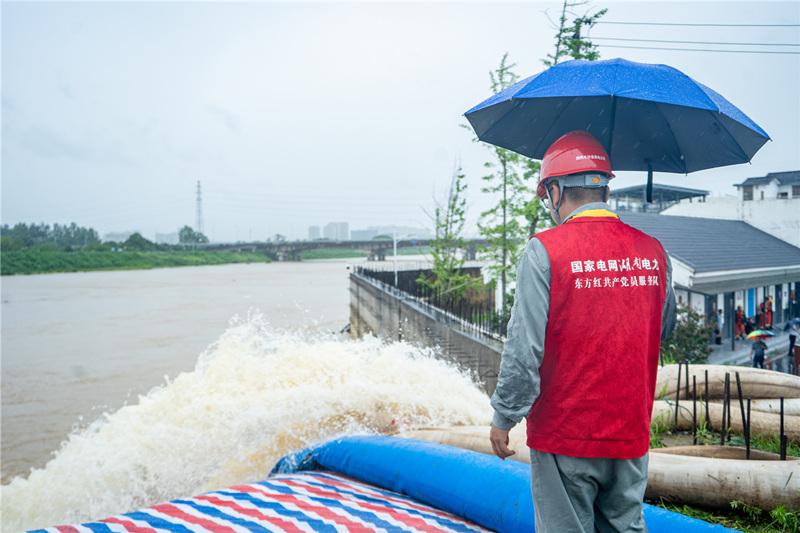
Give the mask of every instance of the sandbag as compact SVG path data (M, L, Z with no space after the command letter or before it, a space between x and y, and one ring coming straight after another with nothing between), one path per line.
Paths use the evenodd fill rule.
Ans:
M751 410L780 414L780 399L758 399L751 401ZM784 415L800 416L800 399L796 398L786 398L784 401Z
M741 501L768 511L782 504L788 509L800 509L800 461L796 458L786 461L778 461L775 454L751 450L751 460L744 460L744 449L733 447L709 446L690 446L690 447L651 449L649 464L647 498L654 499L664 498L674 502L718 508L728 508L731 501ZM450 445L492 455L488 426L466 426L462 427L431 428L405 432L397 436ZM517 452L510 459L526 463L530 462L529 451L525 443L525 423L513 427L509 435L509 447ZM742 457L731 459L724 457Z
M780 427L780 415L758 411L753 411L751 405L751 434L769 436L778 434ZM675 401L654 401L652 416L652 423L662 427L671 428L674 422ZM692 401L678 403L678 413L677 428L681 430L692 430ZM784 420L784 432L790 441L800 441L800 416L785 415ZM738 400L731 400L731 412L730 428L737 433L743 433L741 410ZM710 427L714 430L721 428L723 407L722 403L713 403L709 404ZM705 406L704 402L697 401L697 422L699 428L705 420Z
M730 374L730 394L732 398L738 398L735 373L739 373L742 386L742 394L744 398L762 399L785 398L800 398L800 377L770 370L746 367L722 365L698 365L690 364L689 368L688 389L691 396L693 375L696 377L698 399L704 397L705 383L705 371L708 370L708 387L709 399L722 399L724 390L725 374ZM674 399L676 395L678 366L674 364L664 366L659 368L656 386L656 399ZM680 400L686 399L686 366L681 366L681 385Z
M739 501L768 511L782 505L788 510L800 510L800 460L743 460L660 453L660 448L650 452L646 497L653 499L663 498L672 502L724 509L729 509L731 501Z
M659 448L651 448L650 453L662 453L676 455L682 455L713 458L720 459L731 459L742 460L747 459L747 451L745 447L714 445L689 445L685 446L675 446ZM750 460L779 460L781 455L774 453L760 450L750 449ZM799 459L793 457L790 459Z

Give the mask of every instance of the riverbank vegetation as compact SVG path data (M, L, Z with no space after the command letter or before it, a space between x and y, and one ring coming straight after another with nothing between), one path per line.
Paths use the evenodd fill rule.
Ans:
M338 248L332 247L330 248L321 248L303 251L300 256L302 260L333 259L362 258L369 256L368 251L352 248ZM423 255L431 253L430 247L424 246L415 246L409 247L398 248L397 252L398 256L417 255ZM387 255L387 260L389 260L392 252L390 250Z
M271 261L267 256L257 253L186 251L175 250L159 251L101 251L69 251L32 249L12 252L3 252L0 258L0 275L7 275L114 270L131 270L191 266L214 265L237 263L265 263Z
M193 248L194 245L208 243L208 238L186 226L179 231L180 244L174 245L153 243L135 232L122 242L101 242L95 229L80 227L73 223L69 225L25 224L3 225L0 240L0 274L8 275L111 270L125 270L241 263L270 262L270 258L261 253L249 252L208 251Z
M368 252L364 250L345 248L333 248L320 248L303 251L300 255L301 260L337 259L356 258L362 258L367 256Z

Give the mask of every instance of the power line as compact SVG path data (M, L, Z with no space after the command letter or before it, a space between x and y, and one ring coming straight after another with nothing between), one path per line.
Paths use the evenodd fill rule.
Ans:
M628 25L668 26L679 26L702 27L800 27L800 24L749 24L727 23L676 23L654 22L615 21L605 21L601 20L596 22L599 24Z
M630 49L653 50L676 51L712 52L725 53L737 53L760 54L798 55L800 55L800 51L777 51L755 50L738 50L716 49L687 48L669 47L653 47L637 46L615 45L607 45L600 43L598 45L604 48L617 48Z
M800 43L768 43L746 42L732 42L710 41L692 41L672 40L650 39L623 38L605 37L596 37L592 36L591 40L621 41L634 42L670 43L675 44L718 45L758 46L772 46L795 47L800 47Z

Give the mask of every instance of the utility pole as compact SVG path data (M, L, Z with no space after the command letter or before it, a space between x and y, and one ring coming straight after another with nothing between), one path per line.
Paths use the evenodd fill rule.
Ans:
M394 280L394 285L396 289L398 286L398 281L397 258L397 233L396 228L393 232L393 258Z
M202 200L201 182L198 179L196 186L196 213L195 230L199 233L204 233L203 223Z

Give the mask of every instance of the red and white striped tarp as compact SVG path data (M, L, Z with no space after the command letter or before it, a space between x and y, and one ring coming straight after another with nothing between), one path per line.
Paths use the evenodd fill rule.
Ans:
M488 531L456 516L416 502L408 497L349 479L337 474L313 471L272 476L261 482L236 486L190 498L182 498L140 510L77 525L63 525L35 531L52 533L115 532L150 533L164 531L180 533L211 531L223 533L256 532L329 532L360 531L447 532Z

